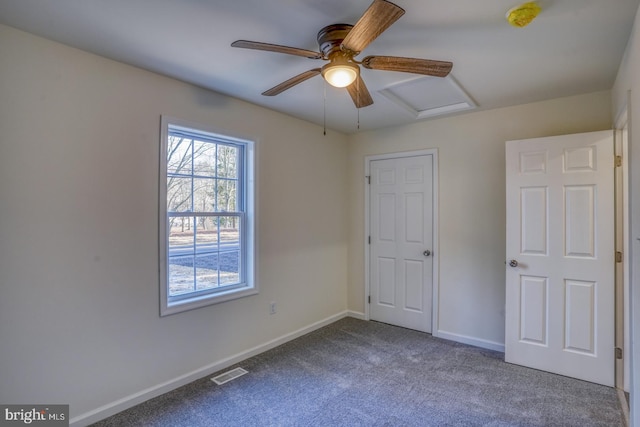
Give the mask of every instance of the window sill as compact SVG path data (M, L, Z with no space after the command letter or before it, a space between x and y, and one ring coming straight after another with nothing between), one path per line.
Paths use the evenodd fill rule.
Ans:
M250 288L244 287L242 288L238 288L223 292L190 298L186 298L178 301L162 304L160 315L162 317L199 308L220 303L245 297L257 294L258 292L257 288L253 287Z

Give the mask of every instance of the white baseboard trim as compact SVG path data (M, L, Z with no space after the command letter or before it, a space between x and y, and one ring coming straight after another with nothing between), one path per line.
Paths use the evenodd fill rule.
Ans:
M349 310L347 310L346 315L348 317L350 317L361 320L367 320L365 314L365 313L358 312Z
M355 317L360 313L345 311L339 313L254 347L180 376L165 382L161 383L102 406L94 410L76 416L69 421L71 427L83 427L116 414L129 408L211 374L283 344L348 316Z
M482 348L498 351L504 353L505 347L503 343L500 343L459 334L449 332L441 330L437 330L439 331L433 333L433 336L440 338L458 342Z

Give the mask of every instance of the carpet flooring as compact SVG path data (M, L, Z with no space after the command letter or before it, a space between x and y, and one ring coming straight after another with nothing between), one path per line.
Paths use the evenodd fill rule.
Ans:
M505 363L501 353L435 338L431 335L384 324L346 318L238 364L247 374L223 385L216 385L209 376L96 423L97 427L118 426L458 426L625 426L622 412L615 389Z

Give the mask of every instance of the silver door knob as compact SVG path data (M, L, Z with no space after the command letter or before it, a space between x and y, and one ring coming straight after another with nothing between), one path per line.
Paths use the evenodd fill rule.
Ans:
M509 261L509 266L512 267L517 267L518 265L518 261L514 259L513 259Z
M427 257L431 255L431 251L429 250L425 250L423 253L424 256Z

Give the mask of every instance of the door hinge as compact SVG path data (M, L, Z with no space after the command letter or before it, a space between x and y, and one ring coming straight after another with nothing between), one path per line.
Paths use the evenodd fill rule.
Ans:
M368 184L371 184L371 176L366 176L367 180L368 180Z
M368 243L370 246L371 242L371 236L368 236Z
M613 350L615 350L615 358L618 359L623 359L623 352L622 348L618 347L617 347Z
M622 156L615 156L615 167L621 167L622 165Z
M615 254L615 260L617 263L621 263L623 260L623 256L622 252L618 251Z
M368 304L371 304L371 297L369 294L368 299Z

